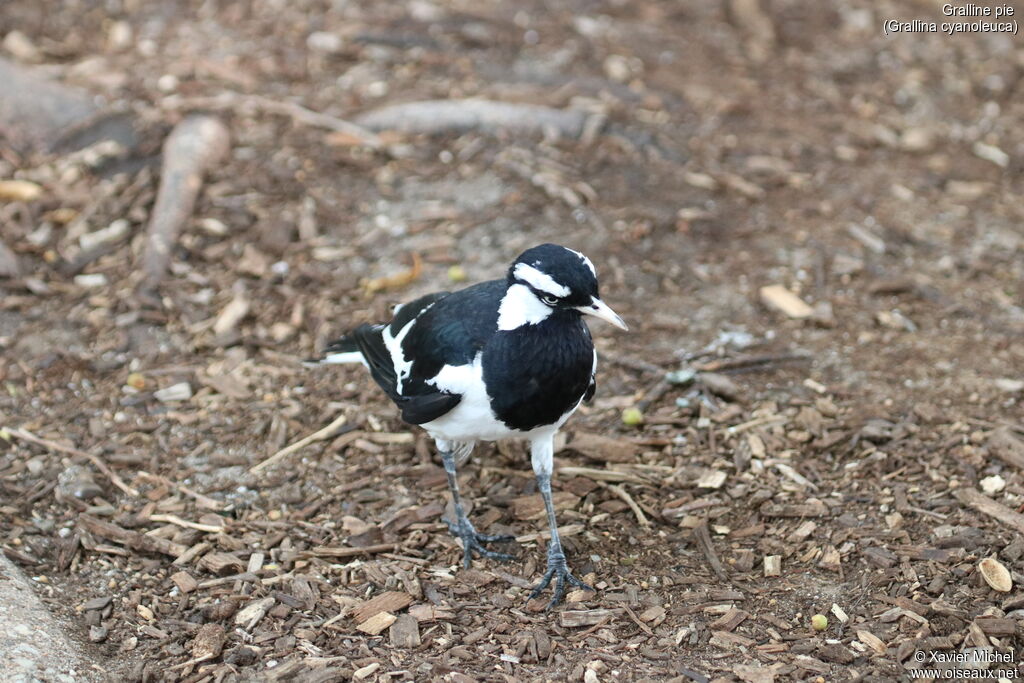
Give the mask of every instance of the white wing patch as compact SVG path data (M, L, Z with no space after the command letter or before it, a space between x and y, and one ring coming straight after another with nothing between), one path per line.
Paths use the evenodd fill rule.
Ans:
M512 330L528 324L536 324L544 320L552 313L552 309L539 300L527 286L520 284L515 284L509 287L499 306L498 317L498 329L505 331Z
M389 352L397 380L395 389L398 394L402 396L402 386L404 381L410 374L413 361L405 359L402 347L402 342L418 318L413 318L395 335L391 335L390 326L386 326L381 333L385 346Z
M536 268L525 263L517 263L513 271L515 277L527 283L535 289L540 291L560 298L567 297L570 293L569 288L556 282L552 277Z

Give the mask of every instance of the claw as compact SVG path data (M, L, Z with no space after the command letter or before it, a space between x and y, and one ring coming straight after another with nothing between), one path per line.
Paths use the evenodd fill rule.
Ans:
M511 535L490 535L477 533L469 519L462 519L457 522L445 518L444 521L453 535L461 539L463 543L463 565L465 569L470 569L473 552L477 552L480 556L504 562L513 559L512 555L489 550L483 547L484 543L513 541L515 537Z
M560 603L566 591L566 583L575 587L593 592L595 589L577 578L569 571L564 554L560 553L554 554L549 553L547 570L541 580L531 592L527 600L532 600L548 587L553 579L555 580L554 594L544 611L549 611Z

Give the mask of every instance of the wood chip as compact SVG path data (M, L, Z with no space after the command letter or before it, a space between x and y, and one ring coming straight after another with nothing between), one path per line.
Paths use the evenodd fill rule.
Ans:
M218 623L206 623L199 628L191 645L191 655L198 660L209 660L220 656L227 636L224 627Z
M822 517L828 515L828 509L820 500L805 504L778 504L766 503L761 506L759 512L763 517L780 518Z
M378 635L393 624L397 620L396 616L388 612L377 612L376 614L357 626L357 630L370 635Z
M542 498L538 494L516 498L511 501L511 508L513 516L518 520L527 521L542 519L546 514L546 509ZM557 491L552 494L552 501L556 511L573 509L581 502L579 497L566 491Z
M1014 529L1019 533L1024 534L1024 514L1019 513L1001 504L973 489L957 489L953 494L960 502L971 507L980 512L991 517L1004 524Z
M625 615L625 610L617 608L615 609L571 610L566 610L559 613L559 617L560 625L564 628L573 628L585 626L592 626L601 623L606 620L612 620Z
M420 622L427 622L454 619L455 615L453 611L430 605L424 604L420 604L409 607L408 614ZM525 587L530 588L532 584L527 583Z
M979 617L974 622L986 636L991 636L1003 637L1016 635L1018 628L1017 621L1010 618L984 617Z
M274 597L265 597L251 602L237 612L234 618L234 624L246 630L250 630L260 622L276 601Z
M634 462L639 449L636 445L629 441L621 439L616 439L587 432L575 432L572 439L566 447L591 459L606 462L623 463Z
M131 530L124 529L112 523L104 521L90 515L84 514L79 516L79 525L88 532L134 549L146 552L153 552L177 557L187 551L186 546L165 539L147 535Z
M744 621L750 616L748 612L733 607L719 618L708 624L708 629L715 631L721 631L732 632Z
M882 640L869 631L863 630L857 630L857 636L858 640L873 651L876 655L883 656L887 654L887 647Z
M418 647L421 643L419 628L419 622L415 617L410 614L404 614L398 616L395 621L390 627L389 634L391 646L396 648L409 649Z
M381 612L397 612L411 605L414 597L408 593L397 591L388 591L378 595L356 608L352 613L353 618L360 624L367 621Z
M378 662L373 662L353 672L353 680L365 680L374 674L382 665Z
M219 552L210 552L203 556L198 562L198 566L219 576L224 576L242 572L246 566L241 559L236 556L229 553Z
M1019 439L1008 428L1001 428L994 431L987 442L988 451L997 457L1024 472L1024 440Z
M813 309L795 294L782 285L777 284L761 287L759 292L762 303L769 308L783 313L792 319L802 319L810 317L813 313Z
M171 575L170 579L182 593L190 593L196 590L198 586L196 579L191 576L188 572L180 571Z

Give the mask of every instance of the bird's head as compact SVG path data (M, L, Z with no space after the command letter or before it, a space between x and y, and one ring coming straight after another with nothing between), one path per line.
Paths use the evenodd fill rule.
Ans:
M556 244L543 244L524 251L511 265L508 275L509 286L522 285L543 305L555 310L570 310L602 319L623 330L629 329L621 317L599 298L597 277L593 262L580 252Z

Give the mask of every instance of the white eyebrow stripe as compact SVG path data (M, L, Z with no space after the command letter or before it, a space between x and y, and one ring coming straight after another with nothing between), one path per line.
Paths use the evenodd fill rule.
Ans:
M586 256L580 252L567 248L566 249L577 255L582 261L589 269L596 278L596 269L591 260Z
M534 267L524 263L518 263L513 270L515 277L527 283L535 289L548 294L558 297L567 297L570 293L569 288L557 283L553 278Z

